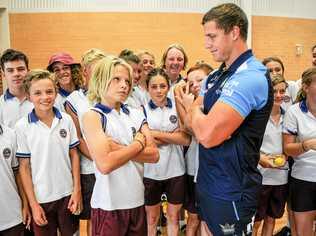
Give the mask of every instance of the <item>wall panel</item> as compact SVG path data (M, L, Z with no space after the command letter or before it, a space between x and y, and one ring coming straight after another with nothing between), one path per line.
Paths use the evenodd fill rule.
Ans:
M211 61L210 57L204 48L204 42L201 21L202 14L152 13L38 13L36 14L10 14L11 46L26 52L30 56L31 60L30 64L32 68L45 66L50 55L55 52L63 50L69 52L79 59L82 52L92 47L101 48L107 52L116 54L125 48L130 48L134 50L141 49L147 49L152 51L159 60L165 48L172 43L178 42L184 46L190 58L189 64L193 63L198 59L203 59L207 61Z
M262 59L268 56L279 56L284 62L285 66L286 78L292 80L297 80L301 75L304 69L311 66L311 49L312 45L316 44L316 20L300 19L295 18L277 17L255 16L251 19L253 24L252 43L253 47L257 56ZM295 45L300 43L303 47L303 54L300 56L296 56Z

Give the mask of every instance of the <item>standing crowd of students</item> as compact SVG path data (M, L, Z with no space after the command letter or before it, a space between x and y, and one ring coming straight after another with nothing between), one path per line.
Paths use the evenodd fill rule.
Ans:
M207 96L206 78L227 69L222 67L215 71L208 63L198 62L189 68L185 77L180 76L188 65L188 57L181 45L172 43L163 53L161 64L157 67L154 55L146 50L136 53L126 49L117 56L109 55L98 49L90 49L83 54L81 63L76 63L69 53L57 53L51 56L46 69L29 70L27 56L22 52L12 49L4 50L0 59L2 74L8 87L0 98L0 190L1 197L0 236L25 235L25 227L36 235L73 235L78 233L80 219L87 220L86 235L156 235L161 211L161 195L166 196L168 204L166 214L168 235L178 235L181 209L186 209L188 213L186 235L210 235L210 231L199 229L203 204L196 201L195 185L200 161L207 164L199 154L199 140L187 125L187 106L201 96ZM284 79L284 65L278 57L270 57L263 60L272 81L273 93L269 99L274 101L271 113L265 131L261 148L258 169L263 177L254 222L253 234L255 236L263 219L262 235L272 235L276 218L282 217L287 204L292 235L312 235L316 210L316 44L312 49L313 67L305 70L297 82Z

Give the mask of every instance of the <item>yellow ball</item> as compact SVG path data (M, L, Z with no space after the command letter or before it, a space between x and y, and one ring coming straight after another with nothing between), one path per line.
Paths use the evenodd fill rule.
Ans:
M277 156L274 160L273 162L275 166L283 166L285 163L285 161L284 157L281 156Z

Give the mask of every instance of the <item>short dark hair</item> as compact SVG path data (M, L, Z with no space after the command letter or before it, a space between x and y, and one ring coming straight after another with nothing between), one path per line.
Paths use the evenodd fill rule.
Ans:
M11 49L6 49L2 54L0 60L2 70L4 71L4 64L7 62L19 60L24 61L27 69L28 69L29 63L28 57L22 52L17 50Z
M202 21L202 25L203 25L210 21L215 21L217 25L218 28L223 29L225 33L227 33L231 31L234 26L238 26L240 29L240 36L245 40L247 40L248 28L248 21L247 17L245 13L240 7L235 4L231 3L225 3L227 4L222 4L212 8L204 15Z
M311 51L313 52L316 47L316 44L312 46Z
M128 63L133 63L138 64L140 63L140 59L139 58L133 51L128 49L125 49L121 51L119 55L119 58L121 58L127 62Z

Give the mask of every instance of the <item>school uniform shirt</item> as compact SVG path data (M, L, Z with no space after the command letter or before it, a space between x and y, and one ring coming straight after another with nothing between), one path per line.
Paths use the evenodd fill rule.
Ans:
M14 171L18 171L18 162L15 155L16 151L16 136L13 130L5 126L0 125L0 183L0 196L1 194L0 203L0 207L1 211L0 218L0 231L5 230L22 223L22 209L21 200L18 193L18 189L15 180Z
M283 153L282 131L283 125L284 111L282 111L279 123L277 125L270 117L266 127L261 148L260 151L266 154L274 155ZM282 169L270 168L264 168L259 163L258 168L263 176L262 183L264 185L285 185L288 181L288 161Z
M86 91L80 89L72 92L67 98L65 104L69 105L69 106L72 111L77 117L79 122L81 133L83 133L83 129L82 128L83 126L82 121L84 113L88 111L90 107L90 104L86 96ZM94 172L94 168L93 161L92 161L79 152L80 156L80 168L81 174L93 174Z
M19 99L9 92L8 88L0 98L0 123L13 129L15 125L18 120L29 113L33 109L33 105L26 97L24 100L20 101Z
M189 147L185 155L186 167L186 172L188 175L196 177L198 168L198 163L199 149L199 145L195 137L193 136L191 136L191 142Z
M282 104L281 105L282 109L286 111L295 101L296 100L297 92L298 92L297 89L296 81L287 81L288 87L286 89Z
M291 106L288 110L285 115L283 132L287 134L295 135L297 138L297 142L302 142L309 139L316 138L316 117L308 110L305 99L302 101ZM297 179L303 180L305 181L316 182L316 150L310 150L305 152L294 158L294 163L292 169L291 176Z
M123 209L132 209L144 205L144 196L143 173L143 164L130 160L125 164L108 174L102 174L95 166L95 172L96 180L93 191L91 201L91 207L95 209L99 208L108 211ZM141 127L145 121L144 116L139 110L127 107L126 105L122 105L119 112L102 104L98 103L91 109L99 113L101 117L102 126L106 135L110 137L119 144L123 145L127 145L131 144L136 133Z
M156 180L164 180L179 176L185 175L185 162L183 154L183 148L181 145L171 144L163 145L158 147L160 156L158 163L145 163L144 166L145 171L144 173L144 177ZM165 132L172 132L179 128L178 117L175 105L170 98L167 98L167 105L161 108L155 105L152 100L144 107L144 110L149 128Z
M67 98L71 93L67 91L62 88L58 88L58 92L56 97L54 106L60 111L65 112L65 105Z
M138 86L134 86L131 93L125 102L125 104L126 104L130 107L138 109L142 109L142 106L146 105L148 102L150 98L149 99L149 95L147 91Z
M71 195L73 191L73 184L71 160L69 154L69 150L79 145L75 126L71 118L68 114L61 112L57 108L53 108L55 116L52 123L51 127L49 127L37 118L34 108L28 116L23 118L16 123L16 128L18 147L16 156L19 158L30 158L30 162L32 181L36 198L39 203L48 203L62 198Z
M175 102L175 97L174 90L177 84L182 80L183 80L183 77L181 75L180 73L176 81L172 83L173 82L169 81L169 85L170 87L168 92L167 97L171 99L174 104Z

